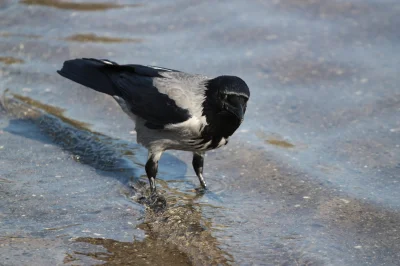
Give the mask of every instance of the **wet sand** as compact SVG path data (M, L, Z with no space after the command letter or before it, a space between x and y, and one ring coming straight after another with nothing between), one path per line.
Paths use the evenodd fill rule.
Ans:
M3 98L0 114L0 262L6 265L92 265L102 263L110 265L352 265L397 265L400 260L400 186L400 107L398 33L400 5L395 1L288 1L217 2L171 1L144 4L139 2L121 1L116 4L56 1L6 1L0 4L0 92ZM205 175L211 190L203 195L196 193L198 181L191 167L191 155L184 152L169 151L160 161L158 186L169 205L163 213L155 213L137 200L146 193L147 183L143 168L147 151L135 143L134 126L112 99L61 78L55 72L65 60L76 57L107 58L116 62L150 64L210 75L231 74L240 76L249 84L252 95L244 123L225 148L207 153Z

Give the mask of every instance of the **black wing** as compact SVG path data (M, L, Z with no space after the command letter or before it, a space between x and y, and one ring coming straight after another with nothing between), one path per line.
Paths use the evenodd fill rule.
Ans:
M129 109L136 115L147 121L146 125L150 128L155 129L160 129L169 124L173 124L183 122L190 118L189 111L176 105L175 101L171 99L165 94L159 92L157 88L153 85L153 78L163 78L162 72L169 71L177 72L176 70L138 65L119 65L111 61L106 60L88 59L75 59L64 62L63 68L58 73L62 76L100 92L114 96L118 96L124 99Z

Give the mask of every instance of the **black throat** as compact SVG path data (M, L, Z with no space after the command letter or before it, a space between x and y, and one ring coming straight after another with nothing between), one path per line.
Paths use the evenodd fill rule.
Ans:
M234 115L226 111L221 112L216 114L211 114L203 113L206 117L207 123L208 125L204 128L202 132L202 136L216 137L221 138L229 138L237 129L241 123L239 119Z
M210 115L205 114L208 125L204 127L201 133L202 142L203 144L211 141L211 144L207 147L212 149L217 148L223 137L226 141L236 130L240 126L240 122L237 117L225 111L218 114L208 114Z
M207 83L207 89L205 93L205 99L203 103L203 114L206 118L207 124L204 128L201 133L202 138L204 143L211 141L210 148L214 148L218 146L222 138L228 139L236 130L240 126L241 122L235 115L227 111L223 108L223 104L219 97L219 84Z

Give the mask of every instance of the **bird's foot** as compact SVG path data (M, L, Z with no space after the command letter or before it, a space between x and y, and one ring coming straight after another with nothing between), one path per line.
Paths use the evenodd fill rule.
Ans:
M138 201L139 203L147 206L155 212L161 212L165 210L167 206L167 202L164 196L160 195L157 192L153 191L149 196L145 196L143 195L137 199L137 203Z
M133 190L134 195L131 198L140 204L142 204L147 206L155 212L159 212L165 210L166 206L167 208L167 203L165 197L162 196L157 193L156 189L151 189L150 187L150 191L146 189L144 184L137 184L131 183L130 185Z
M201 187L195 188L196 192L196 193L201 195L205 194L207 190L208 190L206 184L205 186L205 183L203 187L203 183Z
M167 206L167 203L165 197L155 192L156 193L153 193L148 197L146 201L146 205L150 207L154 212L161 212L165 210Z

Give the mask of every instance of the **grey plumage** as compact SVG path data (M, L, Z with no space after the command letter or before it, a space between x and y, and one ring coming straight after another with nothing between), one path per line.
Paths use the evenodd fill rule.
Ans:
M151 190L155 192L155 179L158 168L158 161L165 150L173 149L193 152L193 166L202 186L206 187L202 174L205 151L225 145L229 137L241 124L249 95L249 90L244 81L237 77L231 76L222 76L214 78L209 78L203 75L191 74L165 68L137 65L120 65L108 60L86 59L76 59L64 62L63 68L58 73L67 78L98 91L113 96L126 114L135 121L137 134L137 142L149 149L149 155L146 170L150 182Z

